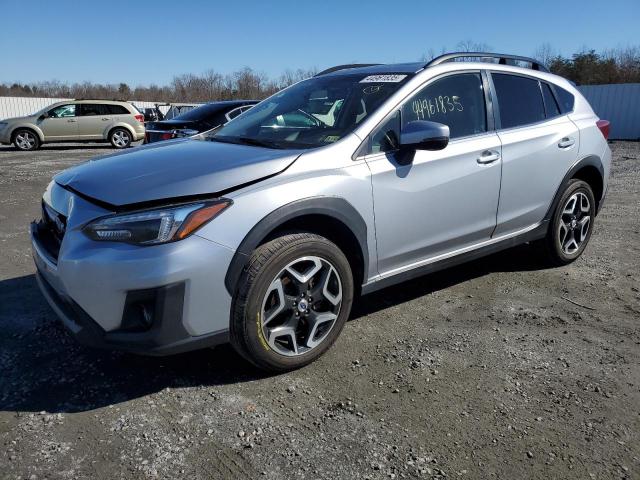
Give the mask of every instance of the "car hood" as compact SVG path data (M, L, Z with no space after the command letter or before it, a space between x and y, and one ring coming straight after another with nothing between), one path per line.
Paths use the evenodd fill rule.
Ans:
M29 115L20 117L15 117L4 119L0 119L0 122L7 123L13 123L29 121L35 120L38 117L34 115Z
M118 207L161 200L221 193L280 173L295 161L302 151L296 150L279 150L201 140L180 139L147 145L123 152L97 158L62 172L54 177L56 183L75 192L113 207Z

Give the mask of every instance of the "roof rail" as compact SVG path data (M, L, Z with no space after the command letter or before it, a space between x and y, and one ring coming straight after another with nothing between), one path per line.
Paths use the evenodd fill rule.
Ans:
M322 71L313 76L315 77L341 70L353 68L366 67L380 65L382 65L378 63L371 63L367 64L348 64L335 66Z
M74 98L73 101L112 101L125 102L129 102L129 100L116 98L110 98L112 99L104 98L100 98L84 97L80 97L78 98Z
M428 62L424 68L437 65L460 58L487 58L498 59L498 64L507 65L507 61L519 61L531 64L531 69L546 72L550 71L539 61L529 57L486 52L452 52L437 57Z

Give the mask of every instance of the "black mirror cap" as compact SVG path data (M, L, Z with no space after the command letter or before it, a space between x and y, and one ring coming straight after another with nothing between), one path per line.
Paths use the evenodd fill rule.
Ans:
M401 137L400 142L402 147L417 150L427 150L434 151L444 149L448 144L450 136L449 126L436 122L421 120L417 120L409 123L404 126L401 132Z

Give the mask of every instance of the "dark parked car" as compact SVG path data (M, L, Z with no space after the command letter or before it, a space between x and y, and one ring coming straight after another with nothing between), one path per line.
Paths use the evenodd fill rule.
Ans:
M153 122L160 121L164 120L164 116L160 110L156 107L148 107L141 110L144 115L145 122Z
M254 106L259 101L251 100L236 100L232 101L221 101L208 103L169 120L146 123L145 143L149 143L176 138L190 136L209 130L224 124Z

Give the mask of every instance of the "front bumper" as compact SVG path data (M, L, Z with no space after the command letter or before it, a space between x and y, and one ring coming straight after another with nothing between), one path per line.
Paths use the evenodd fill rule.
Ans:
M79 342L91 346L152 355L167 355L215 345L228 341L228 330L230 299L224 287L224 275L233 251L196 236L172 244L150 247L136 247L111 243L97 244L78 231L66 232L57 258L53 258L40 239L38 227L34 222L31 227L31 241L39 286L48 303ZM149 324L131 323L131 311L139 306L141 298L150 307Z

